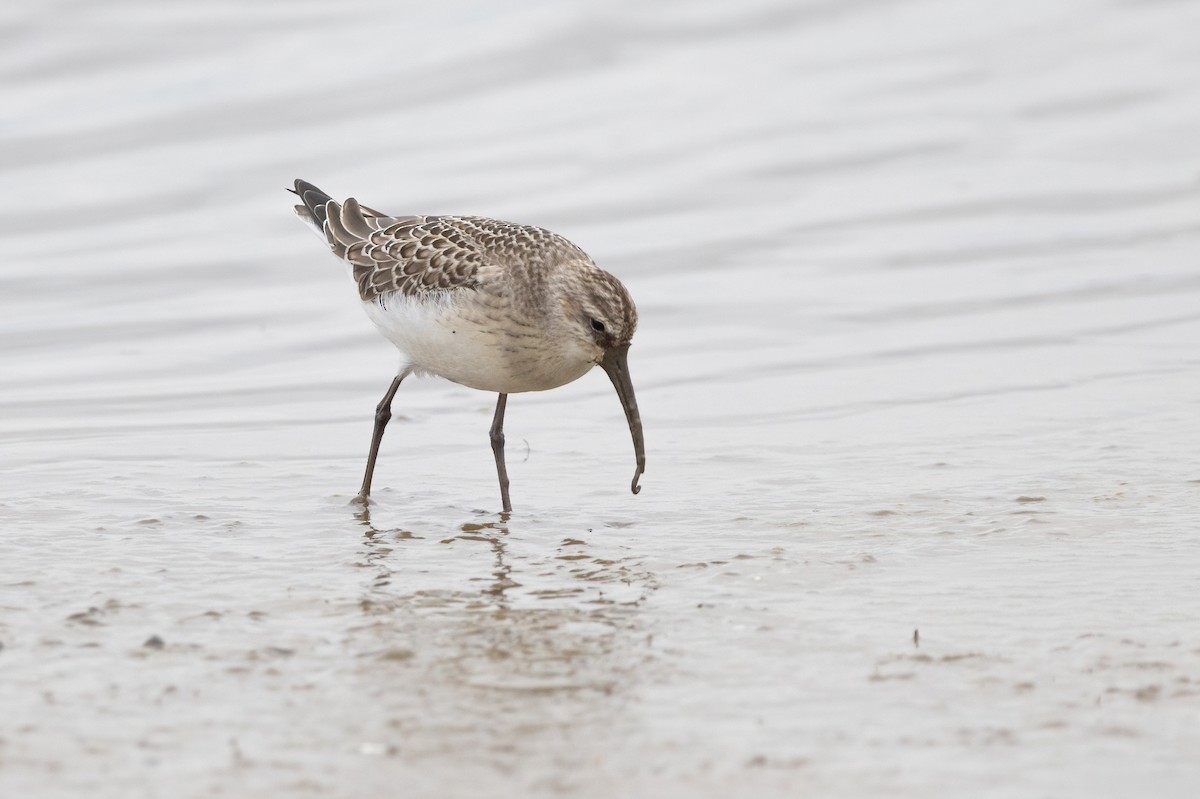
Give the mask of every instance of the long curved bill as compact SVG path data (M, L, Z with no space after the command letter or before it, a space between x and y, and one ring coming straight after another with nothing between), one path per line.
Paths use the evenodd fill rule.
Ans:
M642 426L627 363L629 344L624 344L607 350L600 364L612 381L625 412L633 441L637 466L631 485L632 493L637 494L641 490L638 481L645 469L645 456Z

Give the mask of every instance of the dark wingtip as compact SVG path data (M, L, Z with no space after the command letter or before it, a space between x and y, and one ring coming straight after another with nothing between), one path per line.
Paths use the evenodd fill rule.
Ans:
M325 205L333 200L330 196L312 184L302 179L294 179L294 188L287 190L299 197L308 213L316 222L318 226L324 225L327 215Z

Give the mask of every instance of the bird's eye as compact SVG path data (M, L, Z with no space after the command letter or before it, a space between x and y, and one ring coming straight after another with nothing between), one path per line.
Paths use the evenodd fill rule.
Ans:
M605 325L600 321L592 318L591 322L591 326L593 330L600 333L604 333L606 330Z

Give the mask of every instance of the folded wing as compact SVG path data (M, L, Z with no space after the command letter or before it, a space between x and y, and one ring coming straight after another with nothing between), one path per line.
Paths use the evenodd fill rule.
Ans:
M387 292L399 292L405 295L472 289L477 286L477 274L485 259L479 244L457 225L454 217L424 216L390 217L361 205L353 197L340 204L311 184L297 179L294 191L304 203L296 206L297 214L324 237L334 254L349 263L362 300L369 301Z

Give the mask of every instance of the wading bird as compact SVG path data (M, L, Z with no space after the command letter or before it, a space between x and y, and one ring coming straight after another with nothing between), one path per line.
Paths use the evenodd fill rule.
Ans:
M606 371L624 408L634 445L637 468L630 487L636 495L645 464L642 425L626 361L637 322L637 310L628 292L617 278L598 267L586 253L566 239L541 228L472 216L387 216L349 199L340 204L312 184L296 179L293 191L302 201L294 210L348 266L367 316L400 352L400 368L376 409L374 429L359 499L367 503L380 443L391 414L391 403L402 381L411 374L440 376L461 385L499 394L490 434L504 511L512 511L504 453L503 421L508 394L552 389L574 381L597 365Z

